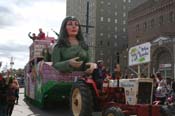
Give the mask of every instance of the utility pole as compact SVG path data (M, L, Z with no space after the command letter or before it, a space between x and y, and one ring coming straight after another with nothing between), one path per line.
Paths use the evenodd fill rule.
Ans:
M89 32L89 28L94 28L94 26L90 26L89 23L89 1L87 1L86 8L86 24L84 25L80 25L81 27L85 27L86 29L86 34L90 33Z
M89 1L87 1L86 6L86 23L84 26L83 24L79 26L86 28L85 29L85 31L86 41L87 41L89 46L92 51L91 54L92 52L91 56L93 57L93 61L94 59L95 55L94 57L95 51L93 47L93 41L91 38L89 41L89 28L94 28L94 26L89 25L89 3L90 5Z
M14 64L13 57L11 57L10 60L10 70L12 71L13 66Z

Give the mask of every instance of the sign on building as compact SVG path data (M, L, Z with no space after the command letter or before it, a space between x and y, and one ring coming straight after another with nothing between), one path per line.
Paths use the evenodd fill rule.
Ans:
M43 57L42 53L43 49L48 47L50 45L51 41L45 40L39 41L41 40L35 40L30 47L30 60L33 59L37 57Z
M151 45L150 42L146 42L148 43L141 44L130 48L129 51L129 66L136 65L144 63L146 63L150 62L150 49Z

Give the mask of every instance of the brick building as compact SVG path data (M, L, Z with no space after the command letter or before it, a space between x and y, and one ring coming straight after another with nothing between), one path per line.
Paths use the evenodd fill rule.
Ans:
M130 11L128 15L128 44L129 48L136 45L147 42L151 42L151 72L153 72L160 71L164 77L168 78L175 78L175 26L175 0L148 0L148 1L144 3L136 8Z

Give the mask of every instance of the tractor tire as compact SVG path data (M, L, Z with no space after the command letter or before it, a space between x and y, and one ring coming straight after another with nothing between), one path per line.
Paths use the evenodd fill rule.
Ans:
M73 84L71 91L70 97L70 101L71 111L73 116L92 116L93 108L93 98L91 90L88 85L85 84L85 83L81 81L77 81L77 82Z
M102 115L103 116L124 116L124 115L121 110L120 108L115 107L111 107L107 109Z

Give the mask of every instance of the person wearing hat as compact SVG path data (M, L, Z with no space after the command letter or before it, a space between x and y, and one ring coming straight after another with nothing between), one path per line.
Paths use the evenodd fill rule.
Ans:
M98 60L97 63L97 67L94 71L92 75L93 78L97 85L98 90L99 89L102 89L103 80L105 79L106 75L106 70L104 64L102 60Z

